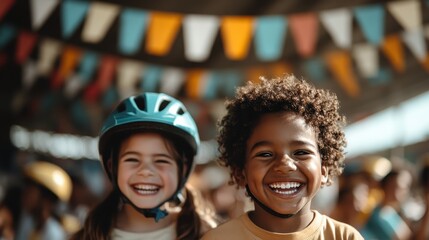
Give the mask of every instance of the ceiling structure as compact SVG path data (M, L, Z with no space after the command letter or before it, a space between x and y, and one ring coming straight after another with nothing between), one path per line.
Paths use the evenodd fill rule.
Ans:
M360 43L367 43L364 33L356 18L352 18L352 47L348 49L341 48L334 42L331 34L319 23L314 51L309 56L302 56L297 50L298 45L290 29L287 30L279 58L272 60L261 60L255 51L255 39L251 39L247 55L239 59L232 59L225 51L226 43L221 34L216 34L207 58L197 61L191 61L185 55L184 28L179 27L168 52L162 55L151 54L144 50L147 39L143 38L138 51L131 54L126 54L118 49L121 27L119 14L127 8L142 10L151 14L160 13L178 14L182 17L193 14L220 17L230 16L256 18L262 16L279 16L288 17L295 14L308 13L318 14L324 11L336 9L354 9L358 7L379 5L385 9L387 4L393 1L375 1L361 0L345 1L275 1L239 0L235 1L221 0L199 1L188 0L178 1L169 0L155 1L124 0L119 3L111 0L102 2L120 7L118 14L114 17L107 33L99 41L91 42L81 39L86 27L83 20L69 36L64 37L61 3L57 3L41 25L34 28L34 0L12 1L8 0L10 6L0 20L0 24L12 25L18 35L23 32L36 36L34 46L29 51L27 57L20 62L15 61L20 43L17 38L13 39L1 49L0 73L1 111L7 126L18 124L27 128L83 135L96 136L101 123L112 106L103 106L102 97L95 101L83 101L83 106L78 107L72 102L83 99L88 89L84 89L72 98L64 97L64 86L52 88L53 75L65 66L65 58L57 57L52 72L43 76L37 76L31 86L26 88L24 79L27 73L24 66L30 61L37 62L41 56L40 46L44 40L49 39L60 43L64 46L95 52L103 56L113 56L117 63L124 59L136 61L141 63L183 70L223 71L236 70L244 75L238 84L242 84L247 80L256 81L255 77L259 74L272 75L274 71L267 70L281 64L281 69L313 82L316 86L330 89L338 95L341 103L341 109L351 123L364 118L376 112L429 90L429 67L425 66L424 60L418 60L408 47L403 43L405 69L398 71L392 67L391 60L378 49L380 69L385 70L384 75L376 81L364 77L358 72L355 60L350 62L353 76L360 90L358 94L351 96L332 71L328 70L322 79L314 80L304 67L305 62L312 59L326 59L326 55L337 50L345 51L350 58L354 46ZM179 86L176 95L190 105L190 111L196 113L196 118L204 139L209 140L215 136L215 122L220 103L232 94L218 91L212 98L205 98L200 94L192 95L184 83ZM392 14L386 10L384 17L384 36L400 35L405 29ZM399 2L417 2L420 7L422 26L429 25L429 6L426 1L405 1ZM117 87L117 73L113 72L112 86ZM91 5L102 1L76 1ZM87 113L87 118L76 116L83 110ZM71 72L79 72L78 63ZM428 46L428 37L423 42ZM91 81L101 77L96 75ZM67 76L63 82L70 80ZM1 131L7 133L8 129ZM156 90L160 90L159 84ZM90 123L86 123L89 117Z

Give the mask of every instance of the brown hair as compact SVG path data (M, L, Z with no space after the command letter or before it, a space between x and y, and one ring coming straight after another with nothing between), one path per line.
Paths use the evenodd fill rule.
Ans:
M227 113L218 124L220 129L219 135L217 139L219 146L220 155L219 160L220 164L230 168L230 172L232 179L231 183L239 183L240 179L235 173L241 172L245 164L245 155L246 143L256 125L264 114L276 112L292 112L303 117L307 123L315 130L319 152L321 156L323 166L327 167L328 173L328 184L330 184L335 176L340 175L343 169L344 154L344 150L346 143L345 135L342 128L345 123L345 117L339 114L339 103L336 95L326 90L316 88L303 80L298 79L292 75L271 79L261 78L261 82L257 84L249 82L244 86L238 88L234 99L227 101L226 105Z

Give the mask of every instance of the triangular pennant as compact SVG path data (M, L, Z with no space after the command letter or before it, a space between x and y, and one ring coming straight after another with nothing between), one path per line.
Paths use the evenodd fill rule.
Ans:
M158 87L158 84L161 78L163 72L161 67L146 65L144 69L141 77L141 81L140 88L144 91L149 92L153 92L157 91Z
M414 30L422 27L422 21L420 1L414 0L407 1L395 1L387 3L387 8L397 21L403 26L405 30Z
M114 74L116 69L117 62L118 60L114 57L106 55L102 57L96 81L96 84L102 93L103 92L110 87L112 82L114 78Z
M330 34L337 46L347 49L351 47L352 39L352 14L350 10L345 8L339 8L341 9L328 10L320 13L320 19L322 23L327 30Z
M140 48L144 34L145 33L148 19L148 12L137 9L127 8L122 11L120 19L119 34L119 49L121 53L128 54L135 54Z
M378 69L378 72L373 76L369 78L370 83L375 86L388 84L392 78L392 73L390 69L385 67L382 68Z
M72 36L72 35L80 24L82 23L86 15L89 8L89 3L85 1L84 1L65 0L62 4L61 9L62 11L61 15L62 25L62 36L65 38Z
M310 79L317 82L321 82L325 80L326 78L326 68L324 63L323 60L317 57L316 57L305 60L304 63L303 68L308 75Z
M234 96L236 88L241 85L241 84L243 80L243 76L239 71L229 70L228 71L218 72L221 74L220 79L221 81L220 85L223 86L223 92L227 97L231 97Z
M96 43L102 40L118 14L120 9L119 6L112 4L108 3L96 2L92 2L90 6L86 20L84 26L82 34L82 39L86 42L92 43Z
M83 85L85 85L90 82L91 78L92 78L97 67L99 62L99 55L95 53L90 51L86 51L83 56L80 64L78 74L80 78L83 83Z
M402 46L401 41L398 35L389 35L391 36L386 36L382 44L381 48L385 55L393 66L396 71L398 72L402 72L406 69L405 68L404 54Z
M313 54L315 49L318 36L318 23L317 16L313 13L304 13L300 14L295 14L288 17L291 31L298 53L303 57L308 57Z
M38 29L42 26L52 12L59 3L59 0L30 0L30 5L32 24L33 29L37 30Z
M27 61L23 66L23 74L22 78L23 88L27 90L31 88L34 84L37 78L37 70L36 63L33 61Z
M185 79L185 74L183 70L176 68L165 68L161 77L160 82L160 92L162 92L172 96L176 96L183 84Z
M384 34L385 10L381 4L377 4L373 5L358 7L354 9L354 13L358 23L361 28L364 35L369 42L379 46L383 40Z
M111 110L112 106L116 106L115 105L119 99L121 99L118 95L115 87L111 86L104 94L101 102L104 109Z
M15 0L1 0L0 3L0 22L2 19L10 9L13 5L15 2Z
M37 40L37 36L30 32L26 32L24 31L19 34L16 49L15 59L18 64L21 64L27 59L31 52Z
M120 96L121 99L123 99L130 96L135 94L137 90L136 85L138 79L140 74L143 67L141 63L135 61L127 60L123 60L118 64L117 85L118 92Z
M64 49L61 59L61 61L60 66L58 70L54 75L52 80L51 85L53 89L58 89L62 84L65 78L68 78L75 69L77 65L81 55L81 50L74 47L69 46Z
M203 82L206 77L205 71L197 69L199 70L191 70L187 72L186 90L187 96L191 99L197 99L201 98L202 92L202 86Z
M287 27L287 19L283 16L270 16L268 17L258 17L255 22L256 26L255 33L255 42L256 54L261 60L266 61L270 61L278 59L282 56L284 43L286 37Z
M42 76L46 76L52 73L54 66L55 61L57 58L61 50L62 46L60 43L54 40L50 39L43 39L42 43L39 46L39 59L37 64L38 74Z
M0 27L0 48L2 48L8 44L11 40L11 39L15 37L16 34L16 30L12 25L8 24L1 24Z
M207 75L207 80L204 86L203 92L203 96L205 100L214 100L216 97L219 84L217 83L221 82L213 77L213 72L209 72Z
M293 73L293 68L289 63L285 62L281 62L279 63L273 64L268 67L268 73L271 78L281 77L285 75Z
M375 45L367 43L363 43L361 44L357 44L353 46L353 56L356 62L358 70L363 77L368 78L376 76L379 70L379 60L378 49Z
M182 18L182 15L170 13L152 12L150 16L149 26L148 29L145 48L148 53L153 55L160 56L166 55L170 50L173 42L179 30Z
M360 93L360 88L357 80L352 70L352 64L350 56L348 52L344 51L331 51L326 56L327 60L327 64L329 68L335 77L339 84L349 96L353 97L357 97Z
M188 60L198 62L206 60L209 56L219 28L220 21L217 16L199 15L194 15L190 14L183 18L183 32L185 52L185 56Z
M416 29L412 30L406 31L402 33L402 38L404 42L409 48L415 57L420 61L424 61L426 57L427 54L426 49L426 45L422 29Z
M233 60L242 60L247 56L253 32L253 23L254 19L251 17L244 17L224 17L222 18L220 31L226 56Z
M81 90L84 86L84 82L78 74L75 74L68 78L65 84L64 91L65 96L70 99L71 99L76 96L80 89Z

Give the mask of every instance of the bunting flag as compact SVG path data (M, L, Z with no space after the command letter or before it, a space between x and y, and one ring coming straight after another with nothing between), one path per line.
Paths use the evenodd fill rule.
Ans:
M81 50L71 46L67 46L64 50L62 56L60 66L58 70L54 75L52 79L51 85L52 89L57 89L61 86L64 81L64 79L69 77L73 72L78 63L79 60L81 55Z
M358 69L362 76L366 78L375 77L377 74L379 70L379 62L378 49L375 45L367 43L361 43L363 44L358 44L354 45L353 50L353 56L356 62L357 66Z
M246 74L246 81L250 81L256 84L260 83L261 79L259 78L264 77L267 75L267 69L263 67L254 66L254 67L247 69Z
M23 31L21 32L20 32L18 37L17 46L15 57L17 64L21 64L26 60L33 49L34 46L37 40L37 36L34 33Z
M227 71L219 72L220 75L216 77L220 80L223 92L227 97L233 97L235 93L235 89L242 84L243 78L242 74L238 71L231 70Z
M217 94L218 87L219 85L219 81L216 80L213 76L213 72L209 72L208 74L207 72L207 77L204 79L206 79L203 93L203 96L205 100L213 100L216 98Z
M321 22L330 34L334 41L336 45L341 48L350 49L352 42L352 14L350 10L343 8L331 10L324 11L320 13L320 18Z
M158 12L153 12L150 19L149 24L146 41L146 51L150 54L158 56L162 56L167 54L170 51L173 41L175 38L179 29L182 19L182 15L178 14L170 14Z
M293 73L294 71L292 67L289 63L285 62L280 62L282 63L278 63L270 65L269 64L268 71L269 76L274 77L279 77L283 76L287 74Z
M95 82L100 91L103 92L110 87L113 80L113 78L118 60L115 57L111 56L105 55L101 60L100 66L98 74L98 77Z
M409 48L415 57L420 61L424 61L426 57L427 54L426 49L426 45L422 29L416 29L412 30L409 30L402 33L402 39L404 42Z
M394 68L397 72L404 72L405 70L405 65L403 49L400 41L400 37L397 35L391 35L385 37L381 47L382 50Z
M71 99L75 97L78 93L84 86L84 82L81 78L81 76L77 74L74 74L70 76L65 83L64 92L65 96L69 99Z
M115 87L111 86L105 93L102 98L102 101L101 101L103 108L109 111L111 111L112 106L116 106L114 105L120 100L122 100L118 95Z
M395 1L387 3L387 8L389 11L395 18L404 28L404 29L409 31L419 29L422 27L422 19L421 12L420 1L414 0L410 0L408 1Z
M30 0L30 8L31 12L32 28L35 30L39 29L44 23L59 3L59 0Z
M221 25L220 29L226 56L232 60L242 60L247 56L253 32L253 18L244 16L242 17L228 17L222 17Z
M15 0L1 0L0 3L0 22L6 14L8 12L15 2Z
M327 54L327 63L329 68L332 72L339 84L345 91L349 96L353 97L357 97L360 93L360 88L357 80L352 70L352 65L351 61L350 56L347 51L332 51Z
M37 76L37 66L35 62L30 60L31 61L27 61L23 66L23 70L22 83L24 90L27 90L31 88L36 80Z
M383 41L384 33L385 10L381 4L377 4L375 5L363 6L354 8L354 13L358 23L364 35L369 42L376 45L380 45Z
M119 13L120 8L116 5L107 3L97 2L92 2L88 11L86 21L83 30L82 35L82 39L86 42L92 43L96 43L102 40L105 36L108 30L116 17Z
M387 84L392 78L392 74L391 70L384 67L378 70L377 74L373 76L368 78L371 84L376 86L381 85Z
M152 92L158 91L157 90L158 84L161 78L162 74L162 68L156 66L146 65L144 70L142 74L140 87L143 91Z
M160 92L162 92L172 96L176 96L179 91L185 80L185 74L183 70L176 68L166 68L161 76L160 83Z
M0 27L0 49L4 47L14 38L16 34L16 30L12 25L8 24L1 24Z
M51 39L44 39L39 46L39 59L37 64L38 74L41 76L47 76L52 72L53 72L55 60L56 60L62 49L62 47L61 43Z
M61 16L62 32L62 36L65 38L69 38L83 21L88 11L89 7L89 3L85 1L66 0L62 3L61 8Z
M317 82L321 82L325 80L326 78L327 73L326 72L326 68L324 62L321 58L317 57L313 57L304 61L303 66L304 70L309 76L311 80Z
M292 34L298 53L303 57L309 57L313 54L315 50L318 33L318 27L317 16L313 13L305 13L301 14L297 14L289 16L289 21Z
M201 94L202 90L204 87L205 82L207 78L207 74L204 71L200 70L191 70L187 72L186 91L188 97L192 99L197 99L201 98Z
M135 95L137 90L136 88L136 84L138 80L143 67L139 62L135 61L128 60L124 60L119 63L118 68L117 83L117 87L119 95L120 98L123 99L132 95Z
M255 40L256 54L261 60L266 61L270 61L279 59L282 56L284 43L286 37L287 27L287 19L282 16L272 16L268 17L260 17L256 18L255 25L256 23L255 32Z
M90 51L86 51L82 58L79 68L78 74L83 84L84 85L88 84L94 74L96 68L99 62L99 58L98 54Z
M140 45L144 36L149 15L148 12L142 10L126 8L127 9L123 10L120 18L119 39L119 49L121 53L128 54L133 54L137 53L140 48Z
M187 15L183 20L183 28L185 52L185 56L188 60L198 62L204 61L208 58L215 40L217 33L219 29L220 22L219 18L214 16L198 15Z

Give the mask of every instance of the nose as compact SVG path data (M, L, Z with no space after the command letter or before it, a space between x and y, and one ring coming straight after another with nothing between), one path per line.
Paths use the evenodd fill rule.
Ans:
M295 163L295 160L287 155L289 154L284 154L276 163L274 167L274 170L280 172L286 172L293 171L297 170L297 167Z
M138 174L138 175L145 176L153 176L154 174L154 166L152 164L143 162L139 167Z

